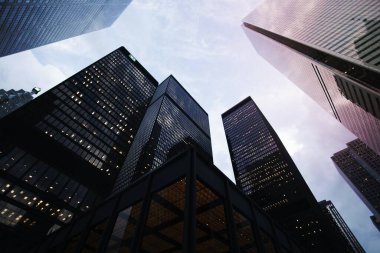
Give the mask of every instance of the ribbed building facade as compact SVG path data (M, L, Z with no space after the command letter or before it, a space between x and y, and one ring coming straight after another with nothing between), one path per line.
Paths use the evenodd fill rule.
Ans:
M180 84L173 76L169 76L158 87L148 108L132 146L119 175L114 188L114 192L119 192L143 175L159 167L173 156L188 146L193 146L197 148L202 152L212 161L212 153L208 115L203 109Z
M347 143L348 147L334 154L331 159L332 159L338 171L359 197L373 213L371 219L376 227L380 230L380 157L364 143L358 139Z
M122 13L132 0L95 0L91 1L69 0L62 1L58 0L36 0L20 1L6 0L0 2L0 57L41 46L54 42L66 39L86 33L98 30L110 26Z
M0 124L0 221L2 228L2 239L6 240L13 233L23 239L29 239L60 227L67 223L75 216L88 210L110 194L115 180L121 168L158 83L135 59L125 48L119 48L56 86L2 119ZM32 237L29 231L33 231Z
M328 200L324 200L319 202L320 208L321 206L322 211L330 221L336 229L338 234L339 233L340 233L352 250L352 252L357 253L365 253L364 249L362 247L348 226L337 210L332 202Z
M265 2L246 17L243 26L244 30L257 52L333 116L380 155L380 86L378 80L380 80L380 34L378 33L380 13L380 3L374 0L360 1L310 1L306 4L302 1L276 1L270 0Z
M222 114L223 122L237 186L275 220L313 252L350 252L343 241L339 234L335 233L330 223L324 218L316 200L290 156L276 133L252 99L248 97L227 111Z

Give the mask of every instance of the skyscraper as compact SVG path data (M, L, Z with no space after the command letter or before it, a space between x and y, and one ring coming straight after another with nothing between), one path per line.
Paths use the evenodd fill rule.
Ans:
M43 0L33 0L31 1L1 1L0 6L0 57L41 46L51 43L108 27L119 17L132 0L99 0L91 1L69 0L62 1L56 0L47 1Z
M85 214L63 228L43 239L40 244L35 243L33 252L45 253L66 252L105 252L110 253L133 252L144 252L148 253L161 252L210 253L234 252L246 253L307 252L288 234L234 185L224 174L202 155L192 149L175 156L158 169L144 175L137 181L96 208Z
M375 226L380 230L380 156L373 151L364 143L358 139L347 143L348 147L334 154L331 159L332 159L338 171L359 197L363 201L373 214L371 218Z
M283 225L292 235L296 237L311 250L317 252L346 252L345 246L340 236L335 233L323 215L316 200L290 156L276 133L252 99L248 97L221 115L222 117L226 135L237 186L247 195L251 198L272 217Z
M301 1L279 1L267 0L245 18L243 26L244 30L257 52L327 111L380 155L380 81L380 36L378 32L380 13L380 2L375 0L355 1L328 0L318 1L310 1L306 4Z
M138 132L121 170L114 188L114 192L120 191L146 173L157 168L167 161L170 157L183 150L183 146L191 145L196 148L212 161L212 153L208 115L203 109L180 84L173 76L169 76L158 87L147 110Z
M353 251L355 253L362 253L366 252L364 250L343 219L331 201L328 201L324 200L319 202L319 204L321 207L323 212L326 216L331 222L336 229L338 234L339 232L342 236L347 242L347 243Z
M157 82L136 60L126 49L122 47L112 52L74 75L14 112L1 119L0 127L0 212L1 238L5 241L13 233L24 240L32 240L34 236L45 234L50 229L54 229L67 223L76 215L86 211L98 203L110 193L116 178L133 141L146 110L157 86Z
M31 92L24 91L23 89L15 91L14 89L13 89L6 91L4 89L0 89L0 118L4 117L5 116L18 108L22 106L33 99L33 95L39 93L40 89L41 88L34 87Z

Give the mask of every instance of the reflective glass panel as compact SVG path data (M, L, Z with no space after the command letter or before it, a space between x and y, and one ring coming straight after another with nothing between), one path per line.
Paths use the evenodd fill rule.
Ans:
M107 248L107 252L114 253L129 253L131 249L131 244L135 231L139 217L141 213L142 202L138 202L138 203L120 212L117 219Z
M185 191L186 185L185 179L181 179L175 183L154 194L151 201L143 239L141 252L182 252L184 224Z
M249 220L239 212L237 210L233 210L233 214L236 230L238 242L240 248L240 252L243 253L256 253L258 252L256 243L255 238L253 234L252 228Z
M196 230L196 252L229 252L229 239L226 225L224 209L223 200L214 193L199 181L196 181L196 219L197 223Z
M85 253L96 253L100 245L101 240L103 236L108 223L108 219L107 219L95 226L91 229L85 243L85 245L82 251L80 252Z

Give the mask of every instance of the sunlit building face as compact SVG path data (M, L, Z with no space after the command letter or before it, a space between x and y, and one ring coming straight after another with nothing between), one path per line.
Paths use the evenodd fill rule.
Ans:
M287 1L274 1L270 0L265 2L251 13L244 19L243 29L257 52L346 127L380 155L380 43L380 34L378 33L380 13L380 2L375 0L357 1L309 1L305 3L299 0Z

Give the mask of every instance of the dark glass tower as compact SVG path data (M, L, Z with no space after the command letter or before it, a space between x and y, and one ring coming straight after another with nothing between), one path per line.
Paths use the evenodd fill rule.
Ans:
M257 52L265 59L288 78L327 111L380 155L380 46L379 24L380 12L380 2L376 0L353 1L329 0L309 1L307 5L295 0L289 1L281 1L267 0L244 19L243 28Z
M52 0L48 1L42 0L36 0L16 1L6 0L0 2L0 57L41 46L51 43L108 27L119 17L132 0L95 0L91 1L69 0L62 1L58 0Z
M12 232L21 237L32 229L33 236L28 235L22 239L28 239L68 223L74 216L91 208L111 192L115 180L133 141L146 110L157 86L157 82L135 59L124 47L114 51L66 80L14 112L0 120L0 213L1 237L4 241Z
M5 89L0 89L0 118L1 118L27 103L33 99L33 95L37 94L40 90L40 88L34 87L31 92L24 91L23 89L16 91L12 89L8 91L3 90Z
M281 223L289 232L300 240L311 250L317 252L346 252L341 239L335 234L330 225L324 217L314 196L276 133L252 99L248 97L227 111L222 114L223 121L237 186L247 195L253 199L259 206L277 221Z
M375 226L380 230L380 157L364 143L358 139L347 143L348 147L334 154L331 159L332 159L338 171L359 197L363 201L373 214L371 218Z
M362 253L366 252L364 250L343 219L331 201L328 201L324 200L319 202L320 207L321 205L322 211L330 221L335 228L336 228L336 232L341 234L342 237L347 241L347 245L349 245L352 250L352 252L357 253Z
M202 108L180 84L173 76L169 76L158 87L148 108L129 153L121 170L114 188L114 192L120 191L146 173L157 168L167 161L172 156L180 152L187 146L192 146L196 148L212 161L212 154L208 115Z
M40 244L34 244L35 252L43 253L74 252L105 252L109 253L140 252L148 253L161 252L207 253L211 252L220 253L230 252L237 253L297 253L306 252L298 243L236 187L222 172L200 154L192 150L179 154L156 170L143 176L139 180L108 200L100 206L85 214L63 228L43 239Z

